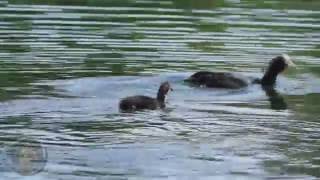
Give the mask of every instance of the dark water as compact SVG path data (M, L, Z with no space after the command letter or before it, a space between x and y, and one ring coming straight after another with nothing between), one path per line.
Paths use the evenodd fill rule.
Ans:
M316 179L320 176L320 0L276 0L270 1L238 0L69 0L0 0L0 151L0 179L230 179ZM196 70L208 70L236 72L258 78L270 59L282 53L288 53L298 66L280 77L275 91L270 97L258 86L237 90L212 90L189 87L181 81ZM140 112L128 114L118 112L118 102L121 97L137 94L155 95L159 84L168 79L175 90L168 96L168 106L165 110ZM22 166L30 167L16 152L13 147L29 140L40 143L46 153L41 154L45 168L39 168L40 173L26 174L16 169Z

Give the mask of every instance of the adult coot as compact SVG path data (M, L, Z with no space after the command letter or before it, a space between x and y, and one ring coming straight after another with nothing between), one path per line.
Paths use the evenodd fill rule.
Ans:
M256 79L250 82L231 73L223 72L215 72L203 71L197 72L190 76L186 81L192 84L202 86L218 88L226 88L235 89L245 87L249 85L247 84L254 83L258 83L262 85L263 86L272 86L276 83L277 75L282 72L290 66L295 66L295 65L287 54L282 54L284 55L278 56L276 57L271 60L267 69L264 75L261 79Z
M157 97L155 98L140 95L127 97L121 100L119 106L120 110L125 111L131 111L138 110L149 109L153 110L159 108L164 108L165 106L165 98L170 89L171 91L172 89L170 86L169 82L165 82L160 85L157 95Z

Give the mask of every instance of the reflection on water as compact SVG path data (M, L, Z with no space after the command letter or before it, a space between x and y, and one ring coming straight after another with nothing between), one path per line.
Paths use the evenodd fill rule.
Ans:
M276 89L273 88L275 87L262 87L266 94L269 98L270 104L271 109L280 110L288 109L287 108L287 104L282 96L278 93Z
M320 86L319 82L320 1L288 0L263 1L247 0L242 1L234 0L133 0L102 1L94 0L9 0L0 2L0 141L1 147L0 178L15 179L25 175L41 179L86 179L90 177L108 179L164 179L169 177L201 179L258 179L265 178L314 179L319 177L320 114L319 110ZM261 77L263 69L271 58L282 53L288 53L299 67L282 75L274 89L264 89L257 85L238 90L209 89L190 87L182 82L194 71L204 70L236 72L253 77ZM165 110L130 113L119 113L118 102L120 98L135 94L155 96L159 83L169 80L175 90L168 96L168 106ZM29 140L34 139L32 147L8 146L12 144L20 145L26 142L17 141L22 135ZM32 149L44 146L48 154L47 164L43 165L46 153ZM35 164L33 157L41 157L34 170L29 164ZM6 164L7 160L16 165L16 172ZM20 147L8 152L9 147Z

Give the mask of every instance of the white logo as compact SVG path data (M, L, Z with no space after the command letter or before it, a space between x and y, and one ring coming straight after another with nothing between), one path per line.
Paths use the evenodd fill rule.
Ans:
M9 168L13 170L21 175L26 176L30 176L38 173L42 171L44 168L46 164L47 160L47 152L46 148L42 147L41 143L31 138L28 138L24 137L19 139L11 144L7 145L6 149L5 147L6 158Z

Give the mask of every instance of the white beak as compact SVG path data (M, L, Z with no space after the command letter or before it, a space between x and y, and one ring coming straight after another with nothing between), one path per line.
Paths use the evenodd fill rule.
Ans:
M290 56L286 54L282 54L283 59L284 57L285 62L288 66L289 67L296 67L296 64L291 60Z

